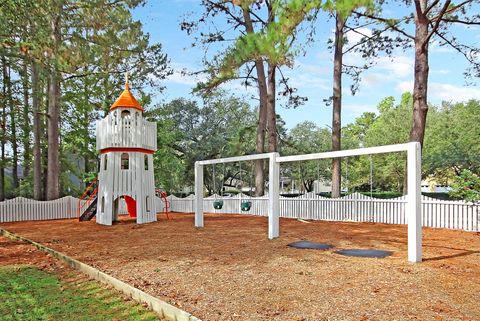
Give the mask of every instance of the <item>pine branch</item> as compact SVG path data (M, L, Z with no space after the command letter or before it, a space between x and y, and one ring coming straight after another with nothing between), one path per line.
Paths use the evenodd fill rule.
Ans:
M266 25L266 22L258 15L252 10L249 9L249 13L253 16L258 20L258 22L262 23L262 25Z
M231 11L227 9L225 5L223 3L221 4L210 0L206 0L206 2L212 6L212 7L220 10L224 13L226 14L240 25L245 26L245 22L237 17L231 13Z
M445 14L451 2L450 0L446 0L440 12L436 21L426 38L422 45L422 47L425 47L429 42L432 36L438 29L440 25L441 21L441 19Z
M426 15L438 4L440 0L436 0L434 1L429 5L425 11L424 15L425 14Z
M465 5L475 1L477 0L466 0L461 3L457 5L455 5L451 8L446 10L445 14L449 14L464 6ZM440 17L441 19L440 15L437 15L437 16L430 19L431 20L433 21L439 18Z
M474 21L470 21L455 19L445 18L440 19L444 22L451 23L456 23L468 25L480 25L480 21L478 22Z
M438 30L437 29L436 33L445 43L449 45L458 52L463 55L468 62L474 65L479 66L480 66L480 63L479 63L475 61L470 57L467 54L464 50L462 50L461 46L446 38L445 35L442 34L438 32ZM469 47L463 46L464 47L468 48ZM470 50L472 49L470 48L469 48Z
M384 32L390 29L390 27L388 26L379 32L379 34L368 36L358 31L357 28L353 28L346 25L345 24L345 28L349 31L351 31L363 36L364 37L363 40L358 42L354 45L350 47L342 53L345 54L353 50L357 47L362 45L373 39Z
M422 11L422 6L419 0L415 0L414 2L417 19L422 20L425 22L428 22L428 19L426 15L427 14Z
M352 12L361 17L363 17L378 21L383 23L387 25L392 29L409 38L413 40L416 38L405 31L397 26L403 19L394 24L393 25L391 20L365 13L362 13L354 10Z

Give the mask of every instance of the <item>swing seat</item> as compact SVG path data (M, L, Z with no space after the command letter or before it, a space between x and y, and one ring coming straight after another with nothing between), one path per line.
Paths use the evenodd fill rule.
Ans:
M217 200L213 202L213 207L216 209L222 209L224 201L223 203L223 200Z
M245 201L241 202L241 210L244 211L249 211L251 209L252 203L251 201Z

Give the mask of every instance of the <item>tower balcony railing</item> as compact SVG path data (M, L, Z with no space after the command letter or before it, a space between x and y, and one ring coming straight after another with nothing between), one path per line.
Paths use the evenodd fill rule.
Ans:
M141 148L151 150L157 150L157 132L156 123L147 121L142 118L125 117L118 119L106 116L108 117L97 122L96 137L97 150L101 150L107 148L117 147L134 148Z

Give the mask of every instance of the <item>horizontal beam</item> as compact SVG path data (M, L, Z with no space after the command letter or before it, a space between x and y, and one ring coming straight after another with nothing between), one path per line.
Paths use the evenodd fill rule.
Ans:
M416 142L410 142L403 144L389 145L374 147L362 148L356 149L327 152L310 154L300 155L285 156L281 157L277 157L276 161L280 163L285 162L303 161L312 160L323 159L338 158L355 156L388 153L395 152L406 151L410 148L416 144Z
M245 161L249 161L263 159L268 159L272 157L275 153L265 153L261 154L257 154L240 156L216 159L197 161L196 164L203 165L207 165L223 163L227 163Z

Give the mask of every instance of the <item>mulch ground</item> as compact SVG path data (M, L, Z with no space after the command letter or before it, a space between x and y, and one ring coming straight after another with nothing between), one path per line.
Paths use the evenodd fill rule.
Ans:
M102 270L145 291L177 306L205 320L480 320L480 233L424 228L423 240L424 262L420 264L407 263L407 226L366 223L315 222L305 223L290 219L281 219L281 238L272 241L267 239L267 218L241 215L205 215L205 229L195 229L192 214L176 214L169 221L162 215L156 223L137 225L131 220L124 220L110 227L73 220L4 223L1 227L37 241ZM395 253L386 259L353 258L334 254L335 249L362 248L389 250ZM325 251L295 249L287 247L288 243L304 239L334 245L334 249ZM0 264L12 259L15 253L4 255L0 250Z
M0 236L0 266L15 265L32 265L42 270L51 272L68 268L66 265L44 252L40 251L33 246L25 242L11 240L7 238Z

